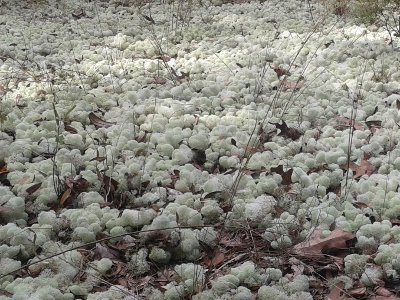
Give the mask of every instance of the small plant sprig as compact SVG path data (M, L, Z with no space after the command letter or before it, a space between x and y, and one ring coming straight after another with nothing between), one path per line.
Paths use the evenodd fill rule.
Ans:
M352 15L362 22L369 24L373 23L377 23L382 26L388 33L390 37L390 41L389 44L393 46L394 37L400 37L400 0L357 0L354 5L352 9Z

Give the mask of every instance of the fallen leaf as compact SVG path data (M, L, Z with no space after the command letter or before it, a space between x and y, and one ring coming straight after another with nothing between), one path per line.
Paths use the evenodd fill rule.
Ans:
M99 259L105 258L114 259L119 258L119 252L116 250L110 248L102 243L96 243L96 247L94 251L94 259L101 260Z
M293 90L295 91L301 89L304 85L305 81L306 80L302 79L295 81L290 81L285 78L280 83L282 87L283 85L284 90Z
M295 140L299 139L302 135L302 133L298 130L297 129L288 127L284 120L283 122L282 120L282 124L276 123L269 123L271 124L275 126L276 126L276 128L280 130L278 136L282 136Z
M207 266L210 267L217 267L223 263L225 259L225 254L219 251L215 255L212 259L207 258L206 261Z
M290 169L286 171L283 170L283 165L280 165L276 167L272 167L270 171L278 174L281 175L282 179L282 184L285 185L290 185L292 182L291 178L293 173L293 169Z
M42 183L37 183L35 184L34 184L28 188L27 187L26 192L30 195L34 193L41 187Z
M9 173L9 172L6 165L5 165L1 167L0 170L0 176L1 174L5 174Z
M316 229L306 240L296 245L292 249L292 253L305 256L310 255L318 255L322 254L322 251L328 249L343 249L347 248L346 241L353 239L354 237L353 233L343 231L339 229L336 229L331 232L329 236L325 238L321 238L322 230Z
M277 74L278 78L279 78L284 75L290 75L290 72L287 70L281 67L274 66L272 67L276 74Z
M366 287L362 286L363 287L358 287L347 290L348 295L352 296L350 297L359 298L365 296L365 295L367 291Z
M97 116L92 112L89 115L89 119L91 123L92 124L97 128L106 128L110 127L115 124L114 123L108 122L103 120Z
M329 294L328 294L326 299L329 300L344 300L348 299L346 296L344 289L344 284L343 282L339 282L332 287Z
M69 197L70 197L72 190L71 188L68 188L63 194L60 200L59 204L62 208Z
M361 209L370 207L366 204L366 203L358 201L352 203L354 207Z
M383 287L379 287L375 289L375 292L377 296L390 297L394 296L392 295L394 294L385 288Z
M376 169L368 160L362 160L359 166L356 163L352 162L349 163L341 166L342 169L347 170L349 169L355 172L354 177L356 179L364 175L370 175L374 173Z
M378 120L370 120L372 121L367 121L365 122L369 130L373 133L375 133L378 129L382 129L381 128L382 121Z
M78 132L75 128L69 125L64 123L64 130L68 132L73 134L77 134Z
M337 124L333 127L338 130L343 130L347 129L352 126L357 130L364 130L364 126L360 123L352 119L346 117L338 116L335 119Z

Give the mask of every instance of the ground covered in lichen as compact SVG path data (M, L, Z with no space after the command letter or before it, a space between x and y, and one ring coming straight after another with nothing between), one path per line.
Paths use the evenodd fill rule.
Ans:
M378 25L355 25L352 19L331 14L326 8L313 1L209 1L78 1L3 1L0 10L0 293L0 299L232 299L236 300L299 299L397 299L399 294L400 268L400 150L399 143L400 75L400 57L398 37L391 39L386 29Z

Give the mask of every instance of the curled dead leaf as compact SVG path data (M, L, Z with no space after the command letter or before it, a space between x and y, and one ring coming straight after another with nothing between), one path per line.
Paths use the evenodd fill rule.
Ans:
M63 194L59 202L60 207L63 207L66 201L67 201L71 194L72 190L71 188L68 188Z
M338 229L333 230L328 237L322 238L321 236L322 230L317 229L304 241L296 245L292 249L292 253L298 255L306 256L311 255L309 256L321 255L323 250L332 249L343 249L347 248L346 242L354 238L354 236L352 233L348 232Z
M89 115L89 119L91 123L92 124L97 128L106 128L110 127L115 124L114 123L108 122L103 120L97 116L92 112Z

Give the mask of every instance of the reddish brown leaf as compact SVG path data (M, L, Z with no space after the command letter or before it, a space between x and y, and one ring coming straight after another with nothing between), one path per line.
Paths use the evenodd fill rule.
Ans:
M355 164L357 163L351 162L347 165L348 164L340 166L345 170L351 169L355 174L354 177L356 179L364 175L370 175L374 173L376 169L368 160L362 160L360 164L360 165Z
M34 193L41 187L42 183L37 183L35 184L34 184L28 188L27 187L26 192L30 195Z
M282 179L282 184L285 185L290 185L292 182L291 177L293 173L293 169L290 169L286 171L283 170L283 165L278 165L280 166L271 168L271 172L277 173L277 174L281 175Z
M281 67L274 66L272 67L276 74L277 74L278 78L279 78L284 75L290 75L290 72L287 70Z
M68 188L63 194L59 202L60 207L63 207L66 201L67 201L71 194L72 190L71 188Z
M1 167L0 170L0 176L1 174L5 174L9 173L9 172L6 165L5 165Z
M367 291L366 287L362 286L361 287L357 287L347 290L347 294L352 297L359 298L365 296L365 295Z
M114 123L108 122L103 120L97 116L92 112L89 115L89 119L91 123L91 124L95 125L96 128L106 128L110 127L116 123Z
M209 266L213 266L215 267L221 265L224 261L225 257L224 253L220 252L217 252L215 256L213 257L211 261L211 265Z
M302 79L295 81L290 81L286 78L281 81L280 82L280 83L283 87L284 90L296 90L294 91L301 89L304 85L305 81L306 80Z
M331 232L329 236L325 238L321 238L321 230L317 229L312 233L308 239L294 246L292 250L294 254L303 255L320 255L323 250L330 249L343 249L347 248L346 241L353 239L354 237L352 233L343 231L339 229L335 229L335 230Z
M339 282L332 287L330 293L328 294L326 299L329 300L347 300L348 298L346 296L344 289L344 284L343 282Z
M375 289L375 292L377 296L389 297L393 297L393 293L386 289L387 288L381 287L379 287Z
M338 116L335 118L337 123L334 127L335 129L340 130L344 130L352 126L354 126L354 129L359 130L364 130L364 126L360 123L352 119L346 117Z

